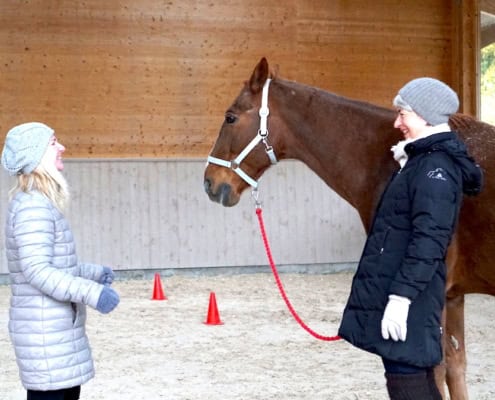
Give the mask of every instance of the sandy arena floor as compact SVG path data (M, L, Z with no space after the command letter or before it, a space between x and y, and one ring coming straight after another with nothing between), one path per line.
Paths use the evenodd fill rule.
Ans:
M376 400L387 399L382 368L378 357L358 350L343 341L327 342L316 340L299 326L289 312L270 273L206 277L175 276L161 280L167 301L152 301L153 280L120 281L113 284L121 295L121 304L112 314L102 315L91 309L89 313L88 330L96 366L96 378L82 387L82 400L134 400L138 399L197 400L286 400ZM322 275L298 274L282 274L282 279L290 299L303 320L319 334L335 336L352 277L350 273ZM467 296L466 315L468 358L468 381L471 400L495 399L495 317L495 298L481 295ZM7 332L9 287L0 285L0 400L19 400L27 398L19 381L17 368ZM215 326L203 324L207 317L210 292L215 292L222 325Z

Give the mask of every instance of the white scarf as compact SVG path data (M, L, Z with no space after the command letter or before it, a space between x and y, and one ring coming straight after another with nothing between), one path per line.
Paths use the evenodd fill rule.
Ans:
M393 153L393 157L399 164L402 169L408 160L408 156L405 151L405 147L407 144L434 134L439 133L446 132L450 132L451 130L447 122L436 126L426 127L425 131L415 138L402 140L395 145L390 148Z

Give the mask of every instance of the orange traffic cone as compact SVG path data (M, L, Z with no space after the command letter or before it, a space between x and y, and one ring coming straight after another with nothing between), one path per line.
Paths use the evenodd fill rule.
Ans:
M166 300L166 296L164 294L161 281L160 275L161 274L155 273L154 282L154 286L153 291L152 300Z
M220 320L220 318L216 301L216 297L214 292L211 292L210 295L209 305L207 317L205 324L210 325L220 325L224 323Z

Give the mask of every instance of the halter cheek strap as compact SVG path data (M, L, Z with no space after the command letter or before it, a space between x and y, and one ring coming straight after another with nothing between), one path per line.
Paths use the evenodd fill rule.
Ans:
M262 99L261 106L259 110L260 122L260 127L257 134L235 159L231 161L224 160L208 155L207 162L228 168L232 170L246 182L255 189L258 187L258 182L245 173L240 167L241 163L260 141L264 142L266 152L272 165L277 163L277 159L272 146L270 146L267 139L268 135L267 122L269 113L268 102L268 95L271 79L267 79L264 85L262 93Z

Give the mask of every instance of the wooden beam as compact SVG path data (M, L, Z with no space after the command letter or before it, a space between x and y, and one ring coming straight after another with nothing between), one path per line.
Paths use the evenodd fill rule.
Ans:
M479 5L479 0L454 0L453 19L453 82L454 88L458 93L461 105L460 111L475 117L479 117L479 53L480 28L479 19L480 14Z
M481 38L480 47L481 49L495 42L495 23L493 24L492 24L482 28L480 34L481 32Z
M495 14L495 0L481 0L479 1L480 11L484 11L493 14Z
M491 24L481 28L481 39L480 47L481 49L489 45L495 41L495 24ZM495 15L495 0L480 0L479 7L480 7L480 11Z

